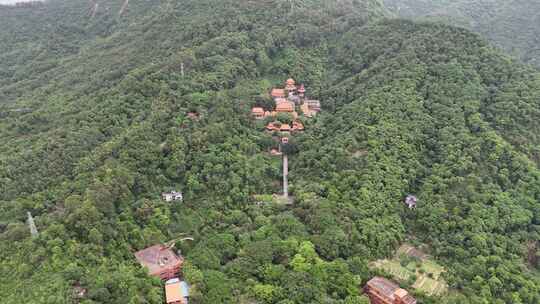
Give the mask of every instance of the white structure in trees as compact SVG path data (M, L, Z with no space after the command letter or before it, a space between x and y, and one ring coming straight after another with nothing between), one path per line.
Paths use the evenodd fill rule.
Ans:
M162 199L168 202L175 201L181 201L183 200L183 196L182 192L172 191L170 192L168 192L162 193Z
M27 219L30 230L32 237L36 237L38 236L38 232L37 228L35 224L35 222L30 212L27 212L27 215L28 219Z

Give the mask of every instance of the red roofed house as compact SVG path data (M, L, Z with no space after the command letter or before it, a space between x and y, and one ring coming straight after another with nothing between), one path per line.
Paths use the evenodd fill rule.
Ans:
M278 131L280 130L280 126L274 122L270 122L266 127L267 130L270 131Z
M280 128L280 131L283 132L290 132L291 130L291 126L288 124L282 124Z
M292 130L295 131L303 131L304 129L304 127L302 123L298 121L294 121L292 125Z
M287 101L282 101L284 102L280 102L276 103L276 112L293 112L295 111L295 107L294 103Z
M147 267L151 276L159 277L163 280L167 280L178 276L180 272L184 259L176 255L172 249L162 244L158 244L134 253L137 260L143 267Z
M274 88L271 92L271 96L274 98L285 98L286 96L285 90L283 89L279 89Z
M384 278L380 277L375 277L368 282L364 288L364 292L369 296L371 304L416 304L417 300L409 294L406 290L402 289L396 284Z
M290 92L295 91L297 89L295 84L296 84L295 80L291 78L288 78L285 84L285 90L289 91Z
M255 107L253 108L252 109L252 114L255 119L263 119L265 115L265 112L263 108L259 107Z

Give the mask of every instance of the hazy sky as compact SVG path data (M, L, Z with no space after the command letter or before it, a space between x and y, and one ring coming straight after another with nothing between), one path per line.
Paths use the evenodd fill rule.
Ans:
M19 2L29 2L33 0L0 0L0 4L13 4Z

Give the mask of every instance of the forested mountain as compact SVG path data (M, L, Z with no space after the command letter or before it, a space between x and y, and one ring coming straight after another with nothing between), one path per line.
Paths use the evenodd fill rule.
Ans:
M401 17L425 19L444 22L452 25L456 25L471 29L487 38L492 42L527 63L540 67L540 2L528 0L383 0L385 4L395 13Z
M444 275L452 291L441 298L415 293L420 303L457 303L536 304L540 302L539 248L540 230L540 73L505 56L477 35L448 25L384 19L390 15L379 1L196 0L162 1L133 0L122 10L123 1L50 0L47 4L24 7L0 7L0 215L0 297L3 303L163 303L162 283L145 272L132 255L137 250L184 235L193 236L194 242L177 242L185 258L184 277L192 285L190 303L330 303L350 304L369 303L359 288L378 271L368 267L371 261L391 255L403 241L427 245L431 255L448 270ZM279 193L280 160L267 153L274 141L250 117L250 106L268 101L267 91L291 76L306 85L310 95L321 100L323 113L305 122L306 131L291 138L289 159L293 206L272 202L256 205L253 195ZM180 188L184 193L183 203L167 203L160 199L161 191ZM25 222L28 211L34 216L40 236L32 238ZM410 192L419 197L418 208L409 211L401 201ZM76 297L77 286L89 291L81 298Z

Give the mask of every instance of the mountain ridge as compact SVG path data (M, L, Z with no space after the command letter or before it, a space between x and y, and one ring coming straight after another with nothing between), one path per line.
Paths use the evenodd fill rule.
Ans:
M8 142L0 150L0 295L6 303L162 303L161 281L149 277L134 259L132 252L188 233L196 241L175 244L186 258L184 277L192 286L191 303L368 303L358 288L374 275L387 275L367 268L370 261L389 256L405 240L428 245L433 256L448 270L444 277L453 292L442 297L430 297L412 289L410 282L399 282L424 303L537 303L540 286L536 265L526 250L540 234L538 133L540 74L531 68L515 62L469 31L440 24L384 19L386 12L343 9L317 10L307 4L292 11L285 1L252 2L182 1L174 5L131 1L125 16L110 16L114 31L91 38L76 51L27 62L15 55L17 64L1 62L17 74L0 77L0 91L12 102L2 103L0 112L28 106L31 112L12 112L0 118L0 136ZM291 76L306 85L308 95L320 99L324 110L317 118L303 121L307 131L291 136L290 179L295 202L291 207L269 202L257 206L252 196L279 193L280 161L267 153L276 143L250 115L251 105L269 103L268 90ZM159 194L172 188L184 191L184 202L172 205L162 201ZM25 224L26 210L34 214L40 237L32 239ZM414 192L420 200L415 211L402 206L403 196ZM340 2L366 9L380 7L377 1L359 2ZM53 69L33 70L32 65L52 60ZM79 285L88 291L81 299L72 291ZM139 8L141 16L130 14Z

